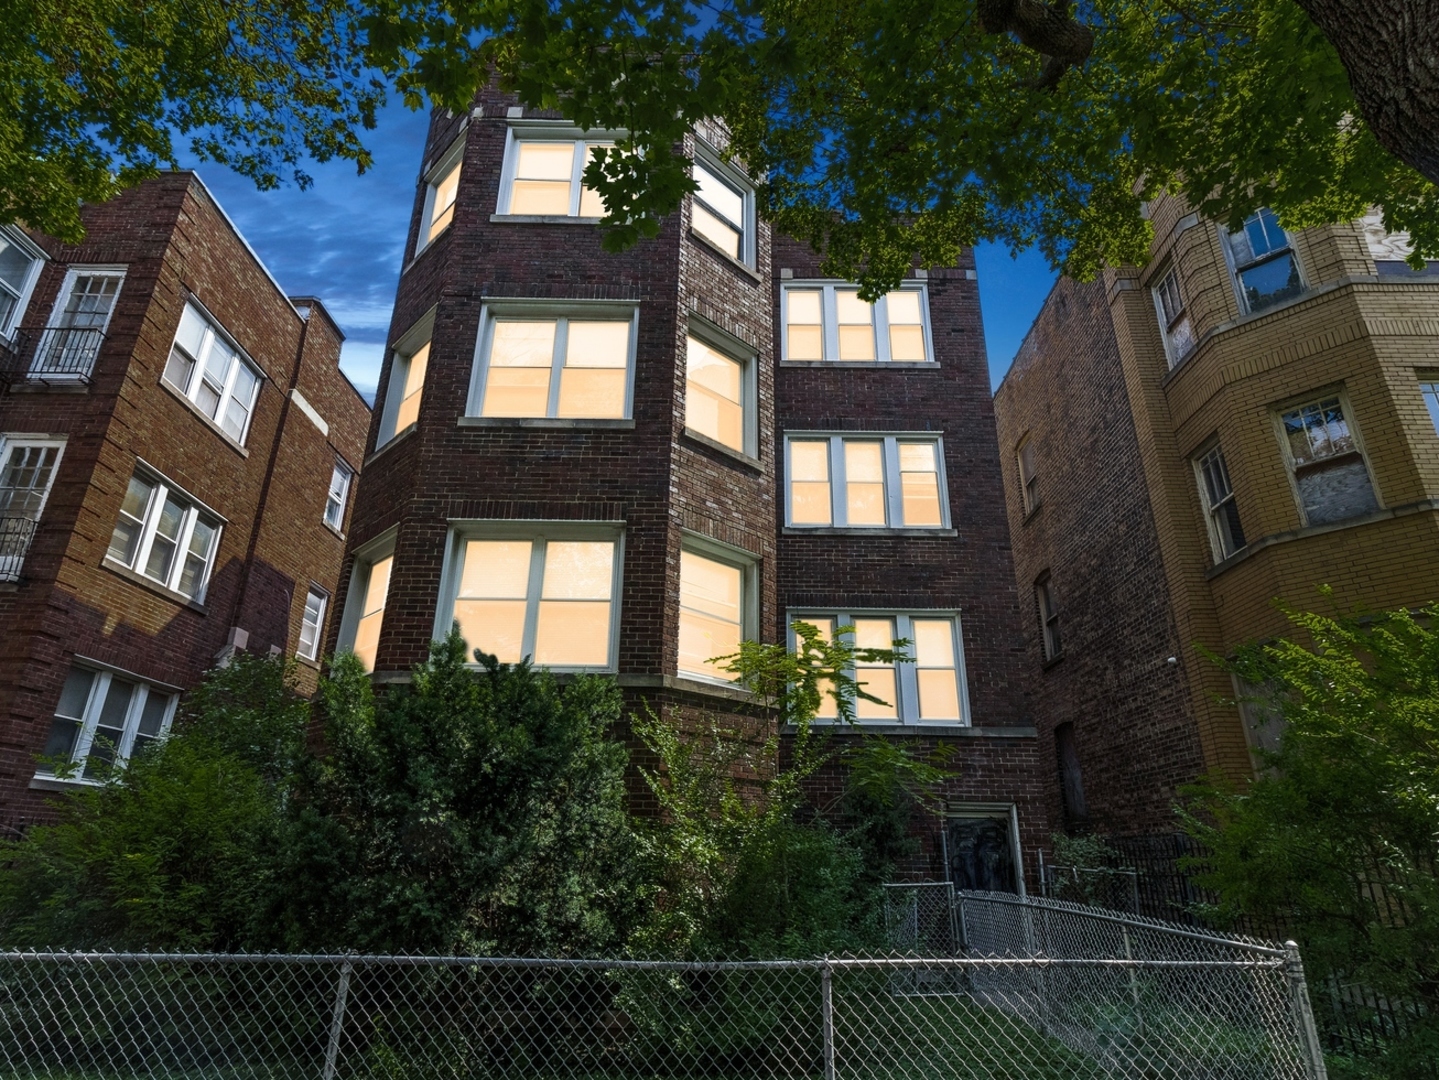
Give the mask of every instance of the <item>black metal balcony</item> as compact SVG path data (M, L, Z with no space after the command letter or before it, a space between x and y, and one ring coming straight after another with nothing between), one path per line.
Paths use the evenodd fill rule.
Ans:
M9 381L27 380L48 383L88 383L106 333L98 328L62 327L41 327L18 330L15 336L16 346L11 359L7 360L0 353L0 366L10 365Z
M22 568L37 528L37 521L25 516L0 514L0 582L15 582L19 580Z

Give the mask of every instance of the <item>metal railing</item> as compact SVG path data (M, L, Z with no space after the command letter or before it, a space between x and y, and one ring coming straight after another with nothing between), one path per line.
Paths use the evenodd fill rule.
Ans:
M11 583L19 580L25 559L37 530L37 522L29 517L0 515L0 582Z
M22 330L14 364L14 378L45 382L89 382L106 332L98 328L58 327L41 327Z
M1087 867L1045 862L1041 850L1039 868L1040 882L1044 897L1072 901L1140 915L1139 878L1137 871L1125 868Z
M944 971L920 969L906 976L910 993L957 995L1003 1013L1111 1077L1323 1079L1326 1073L1297 946L1223 935L1073 903L1005 894L959 892L942 883L887 887L887 926L892 949L938 951L950 940L956 957L1010 962Z
M1290 950L988 894L954 894L945 886L889 890L890 937L909 948L886 955L728 962L369 955L242 955L16 951L0 953L0 1070L7 1076L61 1080L261 1080L479 1080L625 1080L642 1077L724 1077L728 1080L929 1080L933 1078L1064 1080L1127 1078L1293 1080L1321 1078L1297 955Z

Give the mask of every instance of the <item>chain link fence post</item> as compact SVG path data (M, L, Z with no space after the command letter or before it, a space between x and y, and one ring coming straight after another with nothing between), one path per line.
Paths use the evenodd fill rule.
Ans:
M1308 994L1303 966L1298 946L1294 940L1284 942L1285 958L1285 971L1288 978L1294 1015L1309 1080L1327 1080L1327 1071Z
M835 1057L835 1040L833 1006L832 968L827 958L821 968L821 1017L823 1040L823 1080L836 1080Z
M351 959L346 958L341 967L334 1003L323 1074L323 1080L334 1080L343 1028L350 982L353 967Z

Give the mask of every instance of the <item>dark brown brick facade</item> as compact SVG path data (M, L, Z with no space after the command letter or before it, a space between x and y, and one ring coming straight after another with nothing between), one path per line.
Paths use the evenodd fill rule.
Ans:
M625 540L617 678L633 699L693 717L732 714L740 693L677 676L680 552L687 536L705 538L749 554L756 566L759 636L780 641L788 611L802 606L960 610L973 726L918 737L945 737L959 748L952 800L1017 806L1028 852L1047 827L1021 670L1024 647L1011 564L972 261L930 275L931 319L940 362L932 371L783 367L778 361L780 271L811 275L816 257L758 224L755 269L739 265L690 232L690 204L664 222L658 236L618 256L602 251L598 230L577 222L493 220L500 194L508 127L538 118L488 89L467 118L433 118L389 338L396 343L433 308L435 325L417 429L375 450L394 356L386 358L340 597L347 593L354 550L396 528L392 576L375 663L378 679L399 678L425 655L433 635L450 521L477 519L622 522ZM466 412L484 301L509 298L627 301L639 306L633 423L460 422ZM954 529L943 535L826 536L788 534L780 466L785 429L942 432ZM685 433L685 334L694 321L719 329L755 351L758 454L751 460ZM464 130L463 162L453 223L416 257L427 174Z
M125 277L89 385L56 385L20 377L0 401L0 433L53 435L65 439L59 468L18 582L0 586L0 820L11 822L41 812L45 791L33 777L72 658L78 657L160 684L191 687L240 629L251 652L295 651L307 592L314 583L333 596L345 539L321 521L336 456L359 468L370 411L337 368L341 335L317 301L288 301L201 184L190 172L154 179L104 205L85 208L87 239L74 248L34 236L48 256L22 322L34 334L49 321L68 267L123 266ZM203 604L192 603L135 573L122 572L104 558L122 499L139 459L225 519ZM196 298L264 372L242 449L161 379L186 299ZM297 393L328 426L327 435L296 404Z

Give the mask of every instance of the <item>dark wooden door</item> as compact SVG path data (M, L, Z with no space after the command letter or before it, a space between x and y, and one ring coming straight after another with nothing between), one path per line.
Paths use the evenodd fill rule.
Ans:
M950 877L956 889L1017 893L1015 860L1011 842L1010 823L1008 816L951 818L948 827L948 848Z

